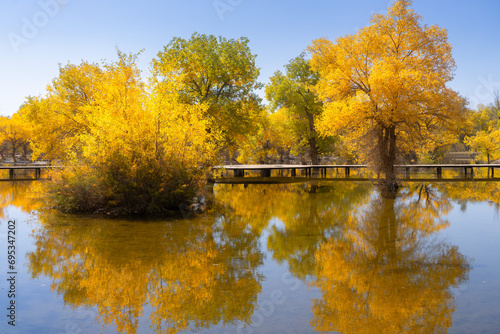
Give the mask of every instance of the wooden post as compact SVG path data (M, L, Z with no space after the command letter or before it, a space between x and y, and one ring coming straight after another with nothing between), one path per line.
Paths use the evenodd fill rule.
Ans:
M296 170L297 169L293 168L291 170L291 176L294 177L296 176Z
M345 176L348 177L349 177L350 173L350 168L349 167L345 167Z
M491 167L491 177L494 178L494 167Z
M11 168L9 170L9 179L14 179L14 170L15 169Z
M442 178L442 167L437 167L437 178L440 179Z
M410 178L411 177L410 172L410 167L406 167L405 170L405 175L406 173L405 177L407 178Z

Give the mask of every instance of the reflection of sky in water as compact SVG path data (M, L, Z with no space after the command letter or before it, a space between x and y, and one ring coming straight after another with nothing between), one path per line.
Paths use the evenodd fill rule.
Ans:
M256 234L258 247L263 254L263 263L254 268L253 277L261 276L261 290L253 304L257 305L251 318L252 324L244 328L238 319L232 324L217 324L207 329L202 328L199 333L314 333L315 329L309 325L314 315L312 311L313 300L322 298L321 290L309 284L315 279L308 272L306 281L296 278L296 268L290 271L291 259L303 256L307 258L307 250L316 250L319 246L299 244L309 240L326 240L339 234L342 228L340 216L344 214L337 206L346 206L357 196L348 196L339 203L330 203L331 199L342 195L342 191L364 193L368 199L358 202L359 207L367 208L369 203L376 198L373 192L360 189L342 190L343 186L333 185L340 189L312 194L304 194L295 187L293 197L287 191L272 193L274 206L262 206L240 220L228 216L226 222L232 224L251 224L253 219L269 219L263 228ZM431 238L456 246L461 254L473 259L468 281L457 288L451 288L456 305L453 315L453 325L448 332L497 332L500 328L500 251L500 218L497 210L483 202L467 203L465 211L461 211L461 206L453 202L452 210L444 217L451 223L448 228L433 234ZM63 301L63 295L51 290L52 279L42 275L32 280L25 254L36 251L32 230L40 226L34 222L26 223L31 217L18 208L9 206L4 209L4 216L0 224L0 244L5 246L7 218L17 220L17 290L19 294L15 300L18 305L15 330L7 325L3 315L0 319L0 333L115 333L115 327L93 323L98 311L95 307L77 307L73 309ZM131 231L137 230L137 224L148 229L155 229L155 222L139 223L109 221L97 224L114 229L120 243L125 243ZM185 226L198 223L196 219L185 222L181 221L168 225L168 240L177 234L200 233ZM227 188L227 199L239 198L243 203L225 201L235 207L256 203L241 193L242 187ZM216 243L239 231L224 226L219 218L212 234ZM140 318L137 333L151 333L148 318L152 311L151 306L144 306L144 316ZM0 253L0 277L2 282L6 282L6 248L1 245ZM131 233L146 240L133 240L134 251L148 249L148 234ZM77 233L81 227L82 220L67 217L63 218L71 233ZM298 250L283 260L277 260L278 246ZM5 283L0 283L0 306L3 310L8 302ZM152 254L143 254L145 262L158 256L156 245L151 245ZM284 234L284 244L269 244L270 240L276 240L276 231ZM238 265L245 254L234 251L235 260L227 262ZM301 217L314 217L316 222L302 225ZM289 203L290 207L278 208L280 196ZM257 229L247 226L241 230L251 236ZM314 208L300 204L313 199L315 203ZM324 214L324 211L339 209L336 215ZM255 191L261 186L249 186L245 191ZM317 217L310 213L315 210L320 213ZM293 231L293 236L285 235L288 230ZM83 220L90 226L94 220ZM110 240L110 245L116 246L116 241ZM70 224L81 224L73 228ZM123 247L124 256L128 248ZM227 293L223 288L219 293ZM79 247L75 244L66 247ZM203 239L201 234L196 238Z
M473 259L471 271L469 277L469 282L452 291L456 297L457 306L453 316L454 323L460 330L456 332L472 333L484 331L484 333L498 333L500 329L500 239L500 220L497 209L485 203L468 203L465 212L460 210L460 205L456 204L448 216L451 223L449 228L440 233L449 241L457 245L461 253L466 254Z

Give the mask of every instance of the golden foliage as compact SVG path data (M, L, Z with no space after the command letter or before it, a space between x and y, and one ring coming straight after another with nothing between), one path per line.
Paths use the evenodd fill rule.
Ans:
M20 112L13 114L11 118L0 116L0 143L6 143L8 147L5 151L0 152L5 159L5 153L10 152L13 162L17 160L16 154L22 153L24 159L27 159L27 154L29 150L29 142L32 135L32 129L30 124L23 119L23 113L22 110Z
M468 203L482 202L486 202L490 205L500 209L500 182L496 181L487 181L485 182L454 182L438 184L435 186L438 190L450 199L456 201L464 211Z
M498 128L493 128L488 131L478 131L474 136L468 137L470 136L465 137L464 142L473 149L481 153L485 159L487 163L498 158L500 155L500 127Z
M464 109L464 100L457 93L446 87L446 83L452 79L455 66L445 29L420 24L421 18L410 8L411 0L396 0L385 15L373 15L370 26L360 29L357 33L339 38L334 43L322 38L315 40L309 48L313 55L311 61L312 67L320 73L321 79L316 87L320 98L325 102L323 115L317 127L325 135L341 135L348 145L383 171L389 179L394 178L393 164L398 153L407 153L413 150L430 150L435 144L433 137L453 130L462 117Z
M240 147L239 154L237 161L241 163L269 163L275 161L282 161L286 155L288 156L297 142L296 136L290 129L290 119L283 108L274 113L270 113L264 109L257 123L258 129L254 134L247 136Z
M64 211L92 211L101 210L118 214L164 214L182 204L189 204L198 190L205 183L205 173L214 160L218 133L214 131L208 132L208 121L203 117L207 106L185 104L180 101L179 92L181 85L153 80L149 88L141 81L136 55L126 55L118 51L118 61L97 66L84 63L79 66L69 65L61 69L60 77L54 80L45 98L31 99L27 105L27 117L35 126L34 152L36 156L44 153L47 158L59 158L67 167L53 175L55 182L48 185L48 191L56 205Z
M22 108L24 116L33 128L32 139L33 159L41 158L66 161L71 157L74 149L82 146L78 135L90 130L90 123L88 111L91 107L96 105L95 96L97 92L97 85L101 79L103 69L98 65L84 62L79 65L68 64L59 68L59 74L47 88L47 93L45 97L29 97Z

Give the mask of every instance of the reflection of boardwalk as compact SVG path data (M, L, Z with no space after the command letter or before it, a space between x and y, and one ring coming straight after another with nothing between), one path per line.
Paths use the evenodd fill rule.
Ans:
M228 165L214 167L216 177L222 177L216 180L219 182L227 182L228 177L241 178L258 175L262 178L276 177L280 178L284 177L293 178L308 178L315 177L325 179L342 179L349 178L350 180L361 179L366 180L371 179L366 177L360 177L358 173L369 166L366 165ZM461 174L460 179L469 179L480 180L474 177L475 169L486 168L488 172L488 179L495 178L495 169L500 168L500 164L418 164L416 165L395 165L396 169L404 173L404 180L412 180L412 173L419 171L435 172L437 179L442 179L444 169L458 170ZM356 177L351 177L351 173L354 169L358 172ZM227 173L232 170L232 175ZM496 172L500 177L500 172Z

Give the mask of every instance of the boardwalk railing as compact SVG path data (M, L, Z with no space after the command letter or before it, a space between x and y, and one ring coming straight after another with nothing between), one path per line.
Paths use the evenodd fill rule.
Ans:
M14 166L0 166L0 170L8 170L9 172L9 176L8 180L12 180L16 179L15 176L15 171L25 170L33 170L34 172L34 179L40 179L41 177L41 169L45 169L64 168L60 166L37 165L23 165L25 166L16 165Z
M260 172L260 177L271 177L271 171L276 170L281 177L282 171L288 170L291 177L297 177L297 170L303 171L306 177L311 177L314 171L322 177L327 176L327 170L335 170L344 169L344 173L347 178L351 175L351 170L358 169L365 169L369 165L226 165L222 166L215 166L213 170L220 170L233 171L235 177L244 177L246 171ZM488 168L488 175L494 178L496 168L500 169L500 164L416 164L414 165L394 165L394 167L405 171L405 177L410 178L412 170L421 169L435 169L437 177L441 179L443 169L462 169L466 176L474 177L474 169L483 168Z

